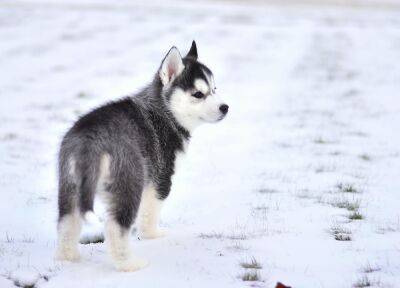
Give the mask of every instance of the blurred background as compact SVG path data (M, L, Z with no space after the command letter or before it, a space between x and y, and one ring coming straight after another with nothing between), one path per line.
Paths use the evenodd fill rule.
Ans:
M0 204L0 287L75 287L149 287L274 287L277 281L296 287L398 287L400 282L400 220L399 175L400 137L397 131L400 123L400 0L290 0L152 1L42 0L0 1ZM52 257L55 243L57 191L56 158L61 137L79 116L104 103L138 91L152 79L167 51L175 44L185 56L193 40L197 41L199 60L213 70L218 92L230 106L229 116L217 125L205 125L195 131L183 169L175 177L171 196L165 206L162 225L171 231L166 238L154 241L131 240L138 254L151 260L151 266L137 273L119 274L113 271L102 244L82 245L83 263L66 265L55 262Z

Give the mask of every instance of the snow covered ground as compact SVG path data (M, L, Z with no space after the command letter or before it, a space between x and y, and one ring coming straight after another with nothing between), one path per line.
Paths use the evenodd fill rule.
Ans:
M296 287L400 287L400 12L372 8L356 9L341 7L244 5L238 3L165 3L95 2L61 1L46 3L31 0L0 3L0 287L170 287L273 287L277 281ZM177 45L185 54L193 38L197 41L200 59L213 69L218 89L230 106L229 117L217 125L205 125L195 132L186 161L176 175L171 196L164 207L162 225L170 231L166 238L146 241L132 237L132 244L137 254L152 261L148 268L132 273L115 272L102 244L81 245L83 260L79 263L58 263L53 260L56 236L56 158L59 143L63 134L78 116L96 106L138 89L150 80L164 55L172 45Z

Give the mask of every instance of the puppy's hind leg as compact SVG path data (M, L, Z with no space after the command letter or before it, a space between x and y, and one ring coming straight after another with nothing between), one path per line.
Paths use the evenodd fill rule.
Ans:
M123 169L123 171L115 171L115 175L108 187L105 198L108 209L108 214L105 226L105 241L110 255L116 268L121 271L133 271L141 269L148 265L148 261L132 255L130 244L130 229L135 219L140 201L143 187L143 175L137 168L134 175L130 169Z
M60 171L59 190L58 204L59 208L58 233L58 242L57 246L56 259L70 261L78 261L80 257L78 247L80 233L82 222L78 206L78 191L77 182L75 176L75 163L71 157L70 161L66 161L62 163Z
M81 228L82 223L81 218L79 212L76 210L71 213L65 215L59 220L58 227L58 245L56 255L56 259L59 260L71 261L74 262L79 261L80 257L78 247Z
M123 226L117 220L112 217L106 220L105 229L105 239L107 246L108 250L116 268L121 271L130 272L138 270L143 268L148 265L148 261L133 255L131 250L130 243L130 229Z

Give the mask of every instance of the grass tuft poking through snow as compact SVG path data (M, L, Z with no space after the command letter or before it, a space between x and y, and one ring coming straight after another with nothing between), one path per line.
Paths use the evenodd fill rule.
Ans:
M262 269L262 265L254 258L256 257L252 257L248 260L247 260L240 262L240 266L245 269L246 269L244 273L240 276L243 281L250 282L262 281L259 272L260 269Z
M369 263L368 263L362 268L362 272L367 273L371 273L380 271L382 269L379 266L375 265L373 266Z
M345 183L340 183L337 185L337 189L338 188L340 192L349 193L359 193L360 191L356 189L356 188L353 184Z
M355 211L349 215L348 216L349 219L352 220L360 220L364 219L364 216L360 213L357 211Z
M334 237L335 240L340 241L351 241L352 239L350 235L342 234L335 234Z
M240 241L237 241L232 244L233 245L227 246L227 249L230 249L232 251L237 251L235 252L241 251L245 251L249 250L249 247L245 247Z
M258 262L253 256L250 260L251 261L244 261L240 263L241 267L247 269L262 269L262 265L259 263Z
M23 243L27 243L29 244L34 243L34 239L30 237L24 236L22 240L20 241Z
M358 156L360 157L359 158L362 160L367 161L371 161L372 160L370 155L366 154L362 154Z
M226 236L227 239L234 240L244 240L248 239L247 235L245 233L241 232L235 232L231 234Z
M88 95L84 92L80 92L77 94L77 98L87 98Z
M256 270L249 270L251 271L246 271L241 275L241 279L244 281L254 282L257 281L261 281L261 278L259 272Z
M366 276L364 276L356 282L353 286L355 288L372 287L370 286L376 285ZM378 284L377 282L376 284Z
M346 199L337 199L330 202L328 203L334 207L346 209L349 211L357 211L360 207L360 201L356 200L357 201L352 202Z
M335 240L340 241L350 241L352 240L351 236L352 232L348 229L346 229L340 226L336 225L332 227L331 228L331 233L334 237Z
M209 233L200 233L198 237L202 239L223 239L224 237L223 233L211 232Z
M319 138L314 139L314 143L317 144L330 144L334 142L326 140L321 137L317 137Z
M389 223L384 225L380 225L376 230L376 233L380 234L384 234L388 232L400 232L400 222L396 222L398 223Z
M234 232L231 234L226 235L226 234L214 232L209 232L211 233L200 233L198 237L202 239L215 239L219 240L223 239L236 240L245 240L248 238L246 234L242 232Z
M7 233L6 232L6 237L5 242L8 243L14 243L15 239L14 241L14 238Z
M270 194L279 193L279 191L275 189L267 188L261 188L257 190L258 193L265 194Z
M14 282L14 284L16 287L27 288L34 288L35 286L35 284L29 284L25 285L27 284L22 284L18 282Z

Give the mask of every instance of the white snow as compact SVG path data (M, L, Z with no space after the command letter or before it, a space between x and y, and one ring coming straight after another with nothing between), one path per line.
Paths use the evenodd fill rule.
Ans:
M11 287L18 281L31 280L39 287L273 287L277 281L296 287L351 287L366 276L374 287L400 287L400 138L398 130L400 123L400 11L374 7L354 8L339 6L258 4L249 5L239 2L162 2L54 1L50 3L30 0L0 3L0 272L0 287ZM139 89L151 80L165 53L175 44L184 55L195 38L197 42L200 60L213 69L217 90L230 105L228 117L218 125L205 125L194 132L187 156L174 180L172 193L162 212L162 226L169 231L165 239L141 240L132 235L132 245L137 255L150 260L150 266L133 274L115 271L102 243L81 245L81 263L60 263L53 260L56 240L57 193L56 158L61 137L78 116L98 105ZM253 257L262 265L259 282L243 282L241 277L247 270L239 265ZM356 205L363 220L350 220L347 216L353 212L335 206ZM334 240L335 229L339 235L350 236L352 241ZM99 234L98 223L86 228L89 233ZM343 192L339 185L353 187L357 192Z

